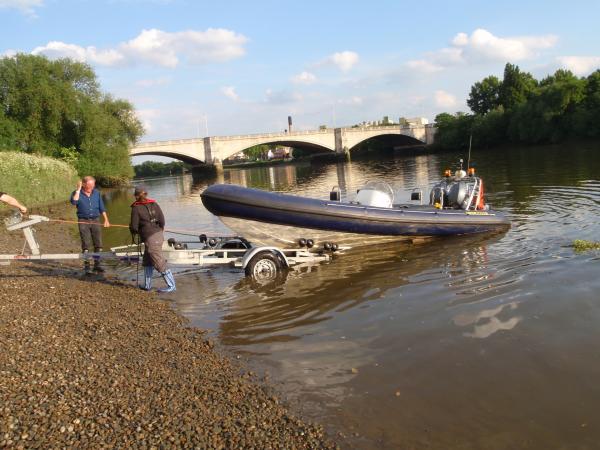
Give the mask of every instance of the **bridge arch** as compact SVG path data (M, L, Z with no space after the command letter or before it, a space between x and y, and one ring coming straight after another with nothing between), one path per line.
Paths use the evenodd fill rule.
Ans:
M274 144L318 152L335 152L334 140L330 139L331 143L326 142L322 139L301 138L301 137L296 138L283 136L281 137L267 137L263 139L240 139L239 142L233 143L230 140L218 153L222 161L242 151L258 145L265 145ZM212 146L218 149L220 142L212 142Z
M141 156L161 156L175 159L194 166L204 164L204 161L181 153L176 153L171 151L167 151L163 152L154 150L150 150L146 151L142 151L130 152L130 157Z
M403 134L395 133L383 133L372 136L368 136L361 140L355 141L353 146L349 148L349 151L354 151L360 148L365 144L369 142L375 142L387 144L393 147L398 146L414 147L421 146L426 146L425 142L415 137Z
M240 152L248 149L258 145L279 145L293 148L294 149L298 149L305 150L313 152L333 152L333 150L327 147L320 145L308 142L303 141L285 140L271 140L258 144L254 144L250 146L244 148L224 158L224 160Z

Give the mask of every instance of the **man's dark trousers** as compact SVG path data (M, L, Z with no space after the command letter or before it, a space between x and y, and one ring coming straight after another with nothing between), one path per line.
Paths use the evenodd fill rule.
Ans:
M87 253L92 249L96 252L102 252L102 234L101 225L97 218L94 219L79 219L79 230L83 253ZM100 261L96 258L94 265L94 269L99 271L101 270ZM84 262L84 267L86 272L90 272L90 264L87 258Z

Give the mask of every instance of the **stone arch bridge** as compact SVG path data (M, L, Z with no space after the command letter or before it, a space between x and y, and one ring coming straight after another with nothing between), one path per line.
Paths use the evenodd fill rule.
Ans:
M348 155L354 147L370 139L382 136L391 136L406 137L402 141L403 145L428 145L434 142L436 128L432 125L399 127L395 126L338 128L321 130L301 131L233 136L219 136L190 139L151 142L141 143L130 149L130 156L147 155L154 155L170 157L196 165L203 164L220 166L224 160L244 150L257 145L268 144L278 144L296 148L309 149L322 152L329 151L342 155Z

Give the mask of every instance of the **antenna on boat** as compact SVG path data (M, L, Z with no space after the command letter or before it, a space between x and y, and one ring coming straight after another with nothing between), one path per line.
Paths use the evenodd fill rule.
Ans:
M467 165L467 170L469 170L470 166L471 153L472 141L472 130L470 135L469 142L468 156Z

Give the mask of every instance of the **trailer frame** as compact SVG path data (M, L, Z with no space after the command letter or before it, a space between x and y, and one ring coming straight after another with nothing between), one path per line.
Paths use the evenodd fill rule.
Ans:
M259 280L271 280L290 268L316 264L330 260L330 255L324 252L315 252L305 248L284 249L271 246L254 246L241 236L209 236L201 235L198 242L194 241L179 242L171 238L163 243L163 253L169 264L176 266L192 266L205 268L223 266L229 266L243 270L245 274ZM143 251L143 244L137 245L133 244L110 248L110 252L68 253L43 253L35 237L33 226L51 220L44 216L30 215L26 221L19 221L14 218L6 221L8 231L22 230L25 238L22 254L0 254L0 265L8 265L16 261L118 260L128 262L138 262ZM187 244L198 244L200 248L187 248ZM28 247L29 253L25 252Z

